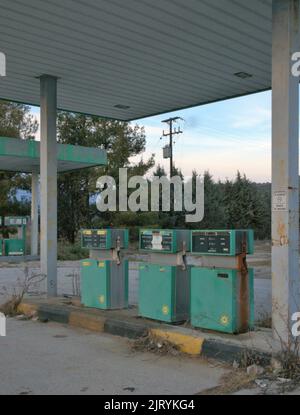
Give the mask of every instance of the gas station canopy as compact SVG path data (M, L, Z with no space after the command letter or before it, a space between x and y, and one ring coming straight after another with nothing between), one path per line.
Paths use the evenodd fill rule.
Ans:
M178 109L212 102L265 90L271 88L272 28L272 0L188 0L63 0L0 0L0 50L6 54L7 64L7 76L1 80L0 98L35 105L40 105L40 88L38 76L46 74L58 77L58 91L57 103L59 109L96 115L122 120L130 120Z
M40 143L32 140L24 140L0 137L0 167L1 171L10 171L28 173L35 172L39 172L40 168ZM100 149L61 144L57 144L58 172L65 172L78 170L107 164L107 159L106 152Z

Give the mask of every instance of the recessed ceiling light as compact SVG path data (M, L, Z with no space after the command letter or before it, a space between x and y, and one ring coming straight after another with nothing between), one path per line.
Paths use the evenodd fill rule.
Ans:
M244 72L237 72L239 73L235 73L234 75L242 79L246 79L254 77L252 76L254 75Z
M130 106L126 105L119 104L114 106L115 108L125 110L130 109Z

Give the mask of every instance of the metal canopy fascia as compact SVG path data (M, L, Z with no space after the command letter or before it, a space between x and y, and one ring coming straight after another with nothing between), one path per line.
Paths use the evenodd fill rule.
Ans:
M0 98L39 106L40 102L38 75L47 74L59 77L57 107L64 110L127 121L176 110L219 101L271 89L272 15L272 0L192 0L188 2L181 0L108 0L63 0L51 0L44 2L37 0L0 0L1 11L0 20L0 50L7 55L7 76L0 79ZM237 77L236 73L249 74L248 78Z
M0 137L0 170L3 171L30 173L39 171L40 167L40 143L32 140L23 140L4 137ZM107 164L107 156L105 151L97 148L92 148L62 144L58 144L57 148L58 154L58 172L66 172L79 170L92 167L102 166Z

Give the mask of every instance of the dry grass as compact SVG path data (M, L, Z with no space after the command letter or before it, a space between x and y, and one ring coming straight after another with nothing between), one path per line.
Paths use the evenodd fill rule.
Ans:
M255 376L249 376L245 371L241 370L236 370L226 374L221 377L219 386L202 391L197 395L229 395L237 392L243 389L249 389L254 387Z
M276 356L277 359L280 363L282 367L283 368L279 370L277 374L278 376L287 379L291 379L293 382L300 383L300 361L299 352L295 353L296 352L285 351Z
M150 352L158 355L165 356L169 355L174 356L178 356L182 354L177 346L165 340L157 338L158 337L148 335L144 337L139 338L133 342L132 346L132 350L136 352Z
M258 320L257 319L256 326L262 328L267 328L271 329L272 327L272 316L268 313L261 313Z
M0 311L6 315L12 317L18 315L18 309L23 300L25 295L29 292L31 288L37 285L42 282L45 278L45 276L41 274L30 274L27 266L24 269L24 279L18 279L17 283L9 289L2 287L0 294L5 296L8 300L4 304L0 306Z
M266 367L269 363L269 362L266 358L266 357L255 351L249 349L245 349L240 355L237 362L239 366L240 369L246 369L250 366L255 365L263 367Z

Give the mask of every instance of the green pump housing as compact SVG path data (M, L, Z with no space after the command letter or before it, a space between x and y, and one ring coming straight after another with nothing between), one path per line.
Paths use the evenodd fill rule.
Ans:
M122 309L128 307L128 261L123 261L120 265L115 262L116 261L87 259L86 260L81 261L81 300L83 305L90 308L96 308L105 310Z
M185 230L148 230L140 230L139 244L140 252L152 254L148 263L141 264L139 268L139 316L168 323L177 323L185 321L189 319L190 311L190 267L183 263L181 266L174 265L174 255L181 253L184 257L190 248L190 232Z
M236 334L253 330L254 326L254 274L253 269L248 270L248 274L243 277L238 270L228 269L219 269L199 268L193 267L191 273L191 324L195 327L232 334Z
M122 250L128 248L129 240L129 234L127 229L86 229L81 231L81 237L82 247L90 250L90 258L81 261L81 300L83 305L90 308L96 308L104 310L111 310L128 308L128 260L122 259Z
M172 266L152 264L148 264L140 265L139 270L139 316L168 323L177 323L185 321L189 319L190 295L190 267L184 270L181 266Z
M26 253L26 233L28 220L27 217L4 217L4 226L10 228L16 228L17 232L17 237L11 237L7 239L1 239L1 256L24 256ZM1 218L1 224L3 223Z
M194 327L233 334L248 332L254 328L254 269L248 269L245 255L254 253L254 234L252 230L203 230L191 231L191 238L192 254L203 256L217 256L223 258L224 269L220 267L220 260L217 268L212 266L208 267L193 267L191 273L191 322ZM236 257L235 261L230 260L230 257Z

